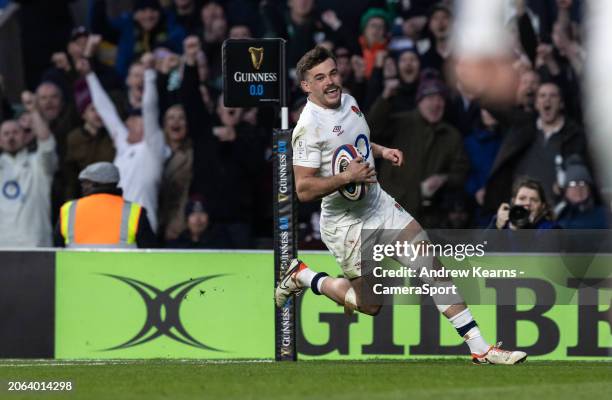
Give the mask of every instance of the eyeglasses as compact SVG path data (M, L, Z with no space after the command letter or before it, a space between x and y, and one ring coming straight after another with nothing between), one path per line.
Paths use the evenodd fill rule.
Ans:
M582 187L587 186L587 182L580 180L582 181L572 181L568 182L568 187Z

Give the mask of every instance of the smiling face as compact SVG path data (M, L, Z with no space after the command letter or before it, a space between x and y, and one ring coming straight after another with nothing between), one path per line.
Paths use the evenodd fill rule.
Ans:
M550 83L546 83L539 86L536 96L535 108L538 112L539 116L544 123L551 124L557 121L557 120L561 115L563 104L560 91L557 85Z
M310 100L314 103L324 108L337 108L340 106L342 90L341 78L337 68L336 63L333 58L327 58L326 60L310 69L306 71L304 78L301 82L301 86L303 91L308 94Z
M167 110L164 117L164 131L167 137L169 142L179 142L183 140L186 136L187 132L187 127L186 116L183 107L180 105L174 105Z

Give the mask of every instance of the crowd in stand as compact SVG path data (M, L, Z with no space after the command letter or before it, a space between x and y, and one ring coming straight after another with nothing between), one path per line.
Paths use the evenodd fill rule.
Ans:
M272 192L271 131L278 123L278 108L228 108L222 103L221 46L226 38L281 37L287 39L292 123L307 101L295 80L294 68L301 55L318 44L334 52L345 91L356 98L368 120L374 142L404 151L405 165L394 169L384 160L377 165L380 185L427 228L516 228L508 214L515 203L531 210L531 228L608 228L608 211L599 196L583 123L581 85L585 55L581 39L581 0L508 1L507 27L513 34L518 84L510 105L487 102L457 83L452 76L453 7L450 1L353 0L347 1L319 0L133 0L130 10L111 18L106 0L91 0L88 26L66 26L66 20L41 22L36 40L43 43L45 31L62 42L41 62L41 49L29 46L33 39L24 37L24 56L28 86L20 104L10 104L0 91L0 247L51 246L53 228L62 203L82 196L78 173L93 162L108 161L117 165L123 197L144 207L161 248L269 248L272 244ZM318 225L319 204L300 204L299 230L302 249L321 247ZM31 4L24 4L23 25L33 24L27 16L45 19Z

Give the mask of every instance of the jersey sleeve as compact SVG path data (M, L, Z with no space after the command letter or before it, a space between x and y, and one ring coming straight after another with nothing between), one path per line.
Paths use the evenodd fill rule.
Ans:
M314 132L314 128L308 128L305 126L298 125L294 130L292 137L293 159L293 165L312 168L319 168L321 165L321 149L320 144Z

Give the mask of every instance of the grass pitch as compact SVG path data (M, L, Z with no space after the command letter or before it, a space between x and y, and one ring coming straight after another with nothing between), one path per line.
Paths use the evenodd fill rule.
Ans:
M62 361L0 360L0 399L35 399L56 398L98 400L143 399L284 399L356 400L361 399L453 399L482 398L544 399L585 398L592 400L608 397L612 391L612 362L555 362L531 361L515 366L472 366L467 359L445 359L420 361L368 361L358 362L302 361L294 363L254 362L209 362L192 360ZM7 381L59 381L71 380L75 387L73 391L63 393L7 392Z

